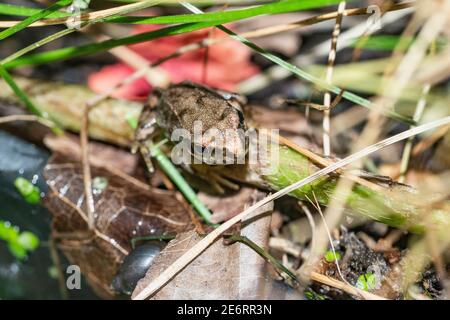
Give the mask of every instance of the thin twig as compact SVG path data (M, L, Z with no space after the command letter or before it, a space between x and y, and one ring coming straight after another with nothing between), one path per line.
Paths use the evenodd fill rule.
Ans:
M81 13L79 17L76 17L78 23L84 23L109 17L114 15L119 14L124 10L134 10L142 5L142 3L132 3L107 9L90 12ZM51 25L66 24L73 22L75 16L70 16L62 18L46 19L32 23L27 27L38 27ZM22 21L0 21L0 28L8 28L15 25ZM157 1L155 0L154 3L157 4L162 1Z
M294 273L287 268L279 261L271 255L263 248L245 236L237 235L226 236L225 239L230 242L239 242L246 245L253 250L269 263L275 267L280 274L286 274L293 281L298 283L298 280Z
M339 3L338 12L334 29L332 35L331 47L328 58L328 62L326 75L326 79L327 83L331 84L332 82L334 65L337 53L337 44L338 38L340 34L344 11L345 11L346 3L347 2L343 1ZM331 155L330 126L331 92L326 91L324 95L324 103L325 109L323 112L323 148L324 154L327 158Z
M298 204L301 208L307 217L308 221L310 225L311 231L311 247L315 247L315 244L317 240L316 237L316 225L313 217L311 212L307 206L301 201L299 201Z
M404 182L406 177L407 169L408 171L409 162L413 145L413 139L411 138L407 140L403 151L400 168L400 173L399 182ZM426 83L423 87L421 96L416 106L413 118L415 122L419 122L423 115L427 102L427 98L429 93L431 89L431 83ZM430 54L431 56L435 54L436 48L436 43L434 42L431 47Z
M302 256L306 254L304 252L300 246L284 238L278 237L271 237L269 240L269 247L275 250L278 250L290 255L298 259L302 258Z
M82 122L80 130L81 161L82 165L84 192L86 203L86 207L88 222L89 229L92 230L95 228L95 205L92 190L92 180L89 159L89 147L88 138L89 118L89 114L91 110L90 106L86 104L83 113Z
M59 257L58 250L56 245L55 240L52 236L50 236L49 243L50 256L52 260L53 264L57 271L57 276L59 288L60 296L61 294L62 299L66 300L70 297L69 296L66 284L61 262Z
M319 213L321 217L323 223L325 227L329 243L331 247L334 257L336 257L337 256L335 247L332 238L331 233L321 208L316 196L315 192L313 190L314 201L313 201L307 197L310 202L316 209ZM352 286L351 285L345 278L341 271L338 259L334 259L334 262L336 266L339 275L343 282L345 283L349 286ZM311 249L311 253L316 248L315 244L312 244ZM315 257L312 253L308 259L309 260L311 259L309 258L313 258ZM311 265L312 264L308 261L308 262L304 263L307 264ZM310 277L310 272L307 272L309 273L305 275Z
M49 120L46 119L35 115L29 115L26 114L22 115L12 115L8 116L0 117L0 124L19 121L36 122L40 123L45 126L52 128L54 127L54 123Z
M408 170L411 153L413 145L413 139L411 138L407 140L404 148L401 161L400 170L400 176L398 180L402 183L405 182L406 174ZM416 106L415 112L413 117L414 121L419 122L424 112L427 101L427 97L429 93L431 88L431 84L427 84L423 86L422 95Z
M142 71L142 75L144 76L148 83L155 87L166 87L170 84L170 79L168 73L163 69L158 67L153 63L149 63L149 61L133 50L125 46L115 47L108 51L126 64L136 70L128 77L131 77L135 73ZM99 36L96 36L96 40L99 42L111 39L110 37L103 35ZM131 83L127 76L125 79L121 81L118 85L114 86L113 89L117 87L122 87L122 82Z
M450 126L445 126L440 128L430 135L430 136L425 138L416 144L412 151L412 155L413 157L417 156L422 153L433 145L443 137L445 136L450 129Z
M346 292L352 295L360 296L367 300L387 300L386 298L367 292L333 278L324 275L316 272L311 272L311 279L317 282L336 288Z

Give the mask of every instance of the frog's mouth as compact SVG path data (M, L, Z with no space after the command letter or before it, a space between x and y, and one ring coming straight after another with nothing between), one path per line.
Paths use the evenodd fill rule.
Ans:
M237 140L232 143L224 144L222 142L218 143L218 141L202 140L202 143L191 143L191 153L196 163L201 164L199 163L210 165L224 165L245 164L248 147L248 143L246 138L242 136L242 140Z

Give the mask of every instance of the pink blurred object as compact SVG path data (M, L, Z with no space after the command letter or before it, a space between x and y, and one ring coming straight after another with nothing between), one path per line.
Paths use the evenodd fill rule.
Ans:
M208 51L208 61L205 69L204 61L206 50L202 49L193 51L167 61L159 67L166 71L172 83L189 80L225 90L234 91L238 83L259 72L259 68L250 61L251 51L244 45L235 41L227 41L211 46ZM128 47L149 61L154 62L174 52L179 48L185 45L194 43L209 37L221 37L226 34L217 29L211 30L211 28L180 35L167 37L130 46ZM123 62L102 68L99 72L91 74L88 80L89 87L94 91L100 93L105 93L135 71ZM114 92L113 97L131 100L145 100L153 88L143 77ZM140 25L135 27L133 34L148 32L160 28L160 26L150 25ZM207 81L203 80L205 72Z

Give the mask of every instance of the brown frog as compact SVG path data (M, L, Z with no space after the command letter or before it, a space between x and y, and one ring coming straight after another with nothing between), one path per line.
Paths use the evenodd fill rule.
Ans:
M170 138L176 129L180 129L189 134L189 142L192 147L191 151L198 149L202 151L208 148L213 149L221 149L224 154L230 155L234 158L242 158L246 152L245 130L246 128L242 109L246 101L245 97L226 91L213 89L209 87L189 82L184 82L172 85L166 89L155 89L150 96L149 100L140 117L135 139L135 148L139 147L150 168L151 164L149 160L149 143L162 131ZM200 124L200 139L194 138L195 126ZM212 130L221 133L222 140L213 135L207 135ZM211 153L212 158L216 153Z

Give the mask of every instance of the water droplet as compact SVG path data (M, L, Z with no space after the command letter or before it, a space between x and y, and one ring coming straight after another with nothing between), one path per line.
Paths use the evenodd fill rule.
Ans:
M40 177L36 174L35 174L32 179L32 181L31 179L32 184L36 184L39 178Z
M81 208L82 204L84 200L84 194L82 194L78 199L76 205L78 208Z
M16 263L14 263L10 265L10 272L15 275L16 274L19 272L19 268L20 269L18 264Z
M69 185L64 185L63 187L59 189L59 192L61 196L65 196L65 195L67 192L69 188Z

